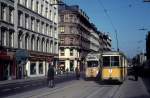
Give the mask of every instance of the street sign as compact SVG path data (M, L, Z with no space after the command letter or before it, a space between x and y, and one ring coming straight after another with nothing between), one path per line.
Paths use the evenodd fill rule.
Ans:
M19 49L21 50L17 50L16 53L16 59L17 63L26 63L27 59L29 58L29 54L27 50L25 50Z

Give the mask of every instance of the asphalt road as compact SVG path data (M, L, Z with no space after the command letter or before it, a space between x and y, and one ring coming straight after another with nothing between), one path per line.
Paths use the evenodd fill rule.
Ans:
M140 77L138 81L135 81L131 79L133 77L128 77L126 81L125 80L123 84L119 84L116 82L104 82L104 83L96 81L86 81L82 79L78 80L74 80L65 82L59 83L53 88L44 87L42 88L18 94L6 97L7 98L150 98L150 95L146 89L146 88L141 78Z
M31 91L37 89L42 88L47 86L47 82L46 78L42 78L40 79L32 80L20 82L12 83L1 85L0 86L0 97L4 97L17 94L20 93L28 91ZM69 81L75 79L75 78L74 74L67 74L69 75L63 74L65 75L57 76L55 78L55 82L56 84L61 83L67 81Z

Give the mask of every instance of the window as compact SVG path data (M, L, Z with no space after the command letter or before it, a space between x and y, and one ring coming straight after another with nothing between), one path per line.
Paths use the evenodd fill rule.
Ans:
M39 63L39 74L43 74L43 64L41 63Z
M35 75L36 73L36 63L31 63L30 68L30 73L31 75Z
M18 37L18 48L23 48L22 45L23 45L22 42L22 34L19 34Z
M70 38L70 44L73 45L73 38Z
M60 22L64 22L64 15L61 15L60 18Z
M11 31L9 37L9 46L12 47L14 46L14 33L15 32Z
M50 9L49 14L49 19L52 20L52 13Z
M14 22L14 10L11 8L9 8L9 22L13 24Z
M68 22L69 16L69 14L66 14L65 17L65 22Z
M29 29L29 16L27 15L25 15L25 28L28 29Z
M18 0L18 3L21 4L22 4L22 0Z
M6 46L6 30L3 30L2 28L1 33L2 45L5 46Z
M3 4L2 3L1 10L1 19L5 21L6 21L6 6Z
M46 8L45 11L45 17L48 18L48 8Z
M87 61L87 66L90 67L97 67L98 65L98 61Z
M73 49L70 49L70 56L73 56Z
M50 36L52 36L52 26L50 26Z
M64 56L64 49L60 49L60 55L63 56Z
M119 66L119 56L104 56L103 59L103 66Z
M43 15L43 5L41 5L41 15Z
M53 51L53 47L52 49L53 45L53 42L51 40L50 45L50 51L52 54Z
M28 34L26 34L25 39L25 49L28 49L29 47L29 38Z
M73 26L70 26L70 33L74 33L73 30Z
M22 26L22 13L20 12L18 12L18 26Z
M60 27L60 33L64 33L64 27Z
M44 45L44 40L43 38L41 45L41 50L43 53L45 48Z
M105 67L106 66L110 66L110 56L103 56L103 66Z
M48 24L46 24L46 29L45 27L46 35L48 35Z
M57 46L57 42L55 42L54 47L54 53L57 54L58 50Z
M49 45L48 47L49 43L50 42L46 41L46 52L50 52L48 51L49 47Z
M111 56L111 66L119 66L119 56Z
M64 38L60 38L60 44L64 44L65 40L64 42Z
M37 51L40 51L40 40L41 39L37 38Z
M40 32L44 33L44 22L42 22L41 25L41 29L42 31Z
M54 21L56 24L56 13L54 13Z
M35 40L34 36L32 36L31 41L31 50L35 50Z
M55 26L54 31L54 38L58 38L57 28Z
M69 15L70 18L70 22L73 22L73 15Z
M37 0L36 5L36 12L38 13L39 6L38 8L39 5L39 2Z
M25 0L25 6L27 7L28 0Z
M39 20L37 20L37 24L36 29L37 27L37 32L40 32L40 25Z
M31 18L31 30L34 31L34 29L35 27L34 28L35 22L34 23L35 19L33 18Z
M31 9L34 10L33 0L31 0Z

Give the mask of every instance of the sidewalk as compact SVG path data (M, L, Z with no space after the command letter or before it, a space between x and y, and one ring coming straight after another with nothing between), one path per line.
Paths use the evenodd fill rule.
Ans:
M47 78L47 76L40 76L38 77L28 77L23 79L19 79L11 80L0 81L0 86L3 85L11 84L15 83L26 82L36 80L34 81L38 80L42 80ZM60 74L54 76L57 77L63 76L68 74L65 73L64 74ZM71 73L67 73L69 74L73 74L72 71Z
M142 79L146 88L147 88L147 90L149 93L150 95L150 77L142 77Z
M144 80L143 82L142 78L139 77L138 81L134 81L133 77L129 76L127 80L120 86L119 90L116 94L114 98L150 98L150 95L147 90L144 84Z

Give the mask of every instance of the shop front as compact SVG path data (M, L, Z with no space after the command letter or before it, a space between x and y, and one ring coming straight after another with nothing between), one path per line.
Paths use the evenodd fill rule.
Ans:
M16 79L16 63L14 55L14 53L12 52L5 51L1 50L0 53L0 80L7 80Z

